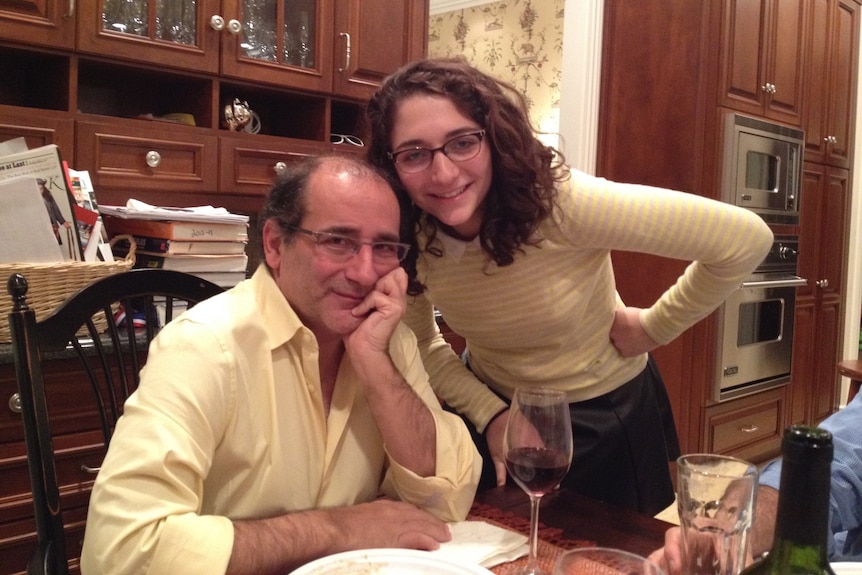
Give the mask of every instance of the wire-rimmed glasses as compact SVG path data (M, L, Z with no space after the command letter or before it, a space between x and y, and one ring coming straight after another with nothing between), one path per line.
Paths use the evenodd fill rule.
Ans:
M288 228L293 231L301 233L313 238L316 246L324 253L334 259L345 261L357 255L363 245L370 245L373 259L376 263L400 263L407 254L410 248L409 244L389 241L362 241L346 235L335 233L308 230L291 224Z
M458 135L445 142L442 146L435 148L427 148L416 146L388 153L388 157L395 163L396 169L405 173L415 173L423 171L431 165L435 152L442 152L446 157L455 162L463 162L475 158L479 153L485 133L484 129Z

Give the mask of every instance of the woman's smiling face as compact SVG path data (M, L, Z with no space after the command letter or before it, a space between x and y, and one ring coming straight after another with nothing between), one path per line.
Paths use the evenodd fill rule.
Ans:
M478 235L482 218L481 208L490 188L492 180L492 169L490 145L486 136L477 155L471 159L459 162L452 161L442 151L434 152L430 165L426 169L416 173L405 173L398 171L399 179L415 204L453 230L464 239L472 239ZM459 111L450 99L439 96L419 94L407 97L398 104L390 138L390 145L393 152L413 147L432 149L440 147L453 138L466 133L476 132L484 127Z

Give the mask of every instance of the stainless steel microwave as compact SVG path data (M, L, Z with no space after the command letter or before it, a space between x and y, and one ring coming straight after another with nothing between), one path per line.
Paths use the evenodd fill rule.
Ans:
M722 197L723 201L747 208L760 214L767 222L779 224L799 224L799 192L801 188L804 134L801 130L761 119L734 113L727 113L725 117L724 136L724 152L722 176Z

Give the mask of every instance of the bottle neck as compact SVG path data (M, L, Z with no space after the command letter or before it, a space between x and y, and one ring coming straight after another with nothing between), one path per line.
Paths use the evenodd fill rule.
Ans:
M782 465L779 500L775 533L776 539L807 546L826 546L828 532L830 484L830 462L793 461L785 459Z

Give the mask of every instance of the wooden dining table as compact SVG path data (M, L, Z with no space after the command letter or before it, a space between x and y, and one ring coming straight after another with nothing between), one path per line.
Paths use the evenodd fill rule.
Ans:
M539 547L538 558L541 565L550 571L557 557L568 549L596 546L622 549L645 557L663 545L665 532L672 524L647 515L592 499L569 490L561 489L547 494L541 499L539 519ZM527 495L518 486L508 485L478 492L468 519L483 520L529 535L530 504ZM505 575L515 570L526 559L522 559L515 562L498 566L491 569L496 575Z

